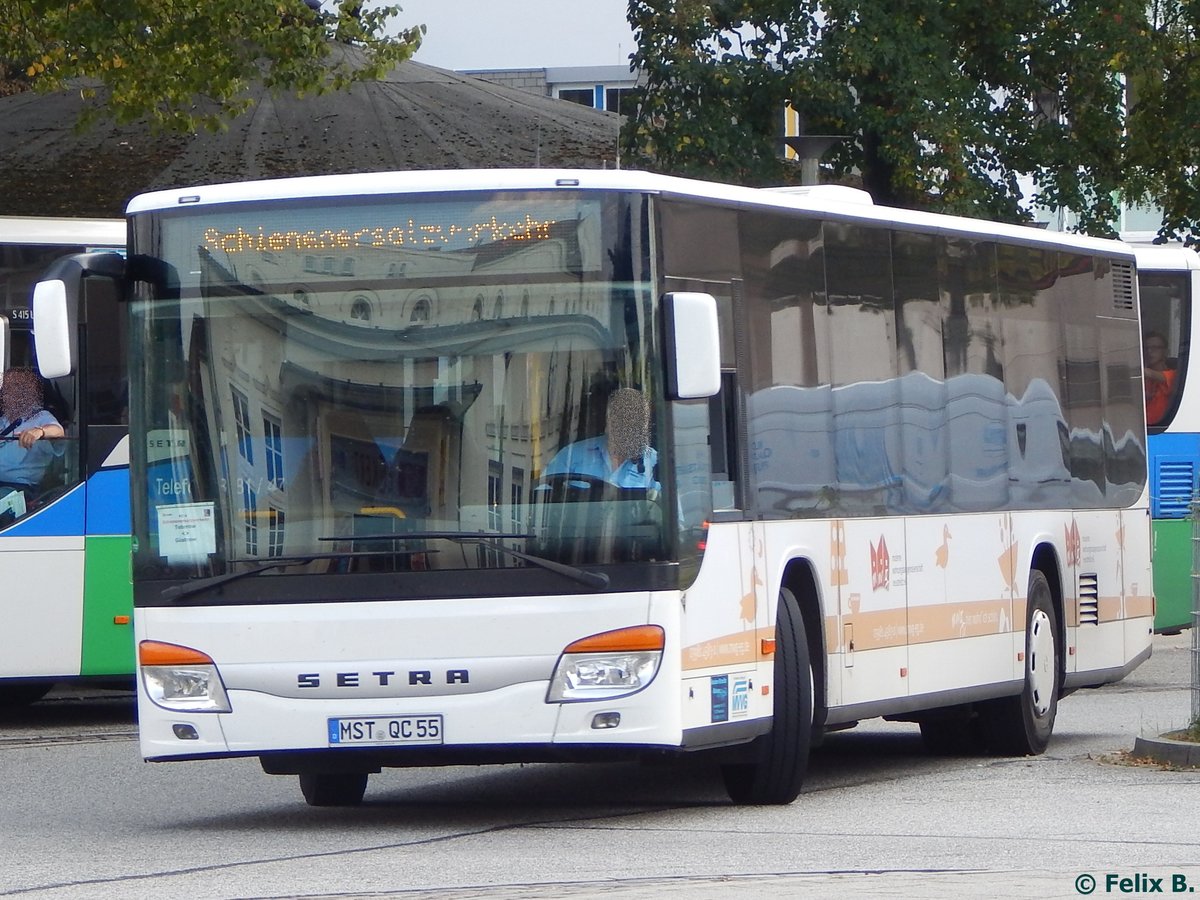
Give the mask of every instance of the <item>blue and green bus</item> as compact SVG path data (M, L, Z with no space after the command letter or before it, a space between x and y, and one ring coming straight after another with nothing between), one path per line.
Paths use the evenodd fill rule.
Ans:
M1193 624L1193 591L1192 506L1197 494L1197 479L1200 474L1200 382L1190 377L1191 350L1198 345L1200 324L1192 314L1194 305L1200 298L1200 254L1181 246L1135 247L1144 343L1165 343L1167 368L1170 375L1165 401L1156 409L1148 403L1147 420L1153 530L1153 572L1156 601L1155 630L1172 633Z
M71 376L42 381L45 405L64 426L65 436L55 441L53 460L37 485L0 487L0 603L5 627L0 628L0 704L26 703L38 699L57 683L89 680L132 684L133 658L128 465L129 447L125 326L112 305L117 301L111 283L96 280L82 296L77 326L78 345L83 363ZM9 367L36 367L30 299L33 285L59 257L93 251L122 251L127 237L124 220L27 217L0 217L0 355Z

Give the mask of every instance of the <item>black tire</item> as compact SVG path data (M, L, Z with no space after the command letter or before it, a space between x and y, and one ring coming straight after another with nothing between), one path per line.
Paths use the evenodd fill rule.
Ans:
M787 588L780 591L776 628L776 643L774 664L773 723L771 732L757 739L751 751L756 756L753 762L724 764L722 772L727 793L736 805L779 805L791 803L799 795L807 768L813 728L813 677L804 625L797 601Z
M0 686L0 709L14 709L30 705L40 700L47 695L53 686L53 683L30 683L26 684L9 684Z
M983 748L982 740L978 725L969 707L955 707L939 713L933 713L920 720L919 724L923 743L927 752L936 756L967 756L978 755Z
M1025 657L1024 686L1020 695L998 699L981 705L980 718L988 750L997 755L1016 756L1039 755L1045 751L1052 735L1062 683L1062 664L1059 635L1059 624L1049 583L1044 573L1035 569L1030 574L1025 635Z
M299 775L300 787L307 804L314 807L357 806L362 802L368 780L368 773L310 773Z

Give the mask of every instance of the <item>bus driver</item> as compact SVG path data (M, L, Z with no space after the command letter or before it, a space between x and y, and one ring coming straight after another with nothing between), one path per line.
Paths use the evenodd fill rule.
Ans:
M575 442L560 450L545 468L542 475L574 474L588 476L608 482L620 488L639 488L658 491L661 485L654 479L658 453L649 444L649 403L642 392L631 388L619 388L609 397L606 409L606 434Z
M27 492L38 485L45 470L55 455L61 452L45 439L64 437L64 429L51 413L44 408L42 385L38 375L32 368L14 368L5 373L0 384L0 495L12 489Z

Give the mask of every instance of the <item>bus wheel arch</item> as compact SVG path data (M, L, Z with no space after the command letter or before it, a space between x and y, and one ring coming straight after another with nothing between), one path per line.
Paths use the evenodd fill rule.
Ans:
M805 629L812 680L813 744L817 745L823 735L827 712L828 659L825 643L825 631L818 582L810 561L794 559L786 566L780 586L790 591L797 602Z
M1040 547L1029 572L1024 634L1022 690L1019 694L990 701L980 706L980 721L988 749L995 754L1016 756L1039 755L1047 748L1053 731L1065 670L1063 649L1065 645L1061 597L1061 583L1056 576L1057 567L1051 555Z
M807 768L813 729L813 671L805 622L800 605L788 587L780 586L775 637L772 728L746 748L746 760L722 764L722 774L727 792L734 803L742 805L780 805L790 803L799 795Z
M1047 580L1058 627L1056 631L1058 663L1059 664L1058 683L1059 697L1063 696L1063 682L1065 674L1066 644L1065 625L1066 621L1064 591L1062 572L1056 552L1051 545L1044 543L1035 548L1031 565L1031 575L1034 570L1040 571Z

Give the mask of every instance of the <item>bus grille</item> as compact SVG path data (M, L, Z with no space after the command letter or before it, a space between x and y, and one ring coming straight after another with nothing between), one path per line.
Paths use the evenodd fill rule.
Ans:
M1078 600L1079 625L1099 625L1098 575L1094 573L1084 573L1079 576Z
M1189 516L1195 477L1194 463L1189 460L1161 460L1157 472L1155 501L1156 505L1155 516L1159 518L1185 518Z
M1113 263L1113 296L1114 308L1118 310L1131 311L1135 308L1134 291L1134 277L1132 264L1124 263Z

